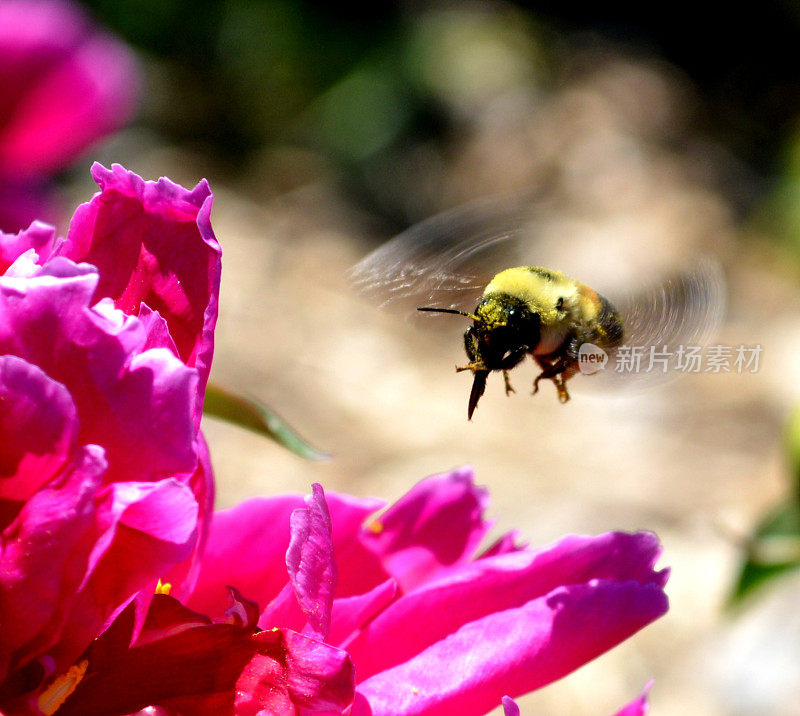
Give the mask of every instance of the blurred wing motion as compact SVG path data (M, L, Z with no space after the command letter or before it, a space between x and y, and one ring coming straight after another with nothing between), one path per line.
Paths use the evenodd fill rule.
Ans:
M473 310L487 283L497 271L513 265L532 215L532 199L517 197L511 199L481 200L443 213L418 223L376 249L351 269L350 278L357 289L381 307L407 314L409 318L425 321L436 320L441 315L417 313L416 307L426 305L465 310Z
M687 371L686 365L693 351L699 351L715 339L724 317L725 303L725 284L722 269L717 261L708 257L697 260L691 268L674 274L639 291L609 296L621 315L625 333L622 346L610 351L608 367L600 382L621 378L630 386L666 382Z
M722 271L717 260L705 258L682 262L678 271L655 266L647 248L627 237L599 240L580 229L591 225L580 221L579 210L529 193L508 197L479 200L418 223L376 249L351 269L350 278L357 290L379 306L405 314L408 319L431 325L431 321L453 321L453 317L439 313L421 313L415 309L422 305L473 312L487 284L501 270L515 266L538 265L556 269L602 293L617 307L625 330L624 345L612 351L603 380L575 381L578 385L607 383L623 377L628 384L662 382L676 376L675 370L662 371L660 361L650 370L650 350L656 350L658 355L684 347L707 345L715 337L724 315L725 285ZM618 361L634 349L641 358L637 369L617 371ZM566 224L552 220L568 213L574 218L568 234L558 228ZM643 286L642 290L631 290L634 275Z

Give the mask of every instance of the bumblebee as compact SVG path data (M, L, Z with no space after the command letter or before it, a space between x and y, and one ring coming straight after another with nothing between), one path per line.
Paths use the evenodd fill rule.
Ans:
M462 336L468 363L455 369L474 374L467 412L471 419L492 371L502 371L507 395L514 392L508 373L530 355L541 370L532 383L535 394L542 380L552 381L562 404L570 399L566 384L577 372L593 374L582 361L587 347L608 362L626 348L636 347L644 355L651 349L682 346L705 346L715 334L724 314L724 282L718 261L706 257L689 261L676 270L652 269L650 279L636 290L598 291L547 265L567 269L570 275L593 275L592 285L608 284L609 247L578 240L549 241L540 231L542 211L526 195L474 202L421 222L376 249L351 269L350 278L359 290L382 304L415 315L457 314L473 321ZM624 373L606 370L598 383L637 385L652 384L673 378L676 372L639 370ZM619 266L624 266L624 253L620 250Z
M464 347L470 362L466 366L456 367L457 371L473 371L473 381L468 407L468 419L471 419L480 398L484 393L487 377L491 371L502 371L507 395L514 391L507 373L530 354L542 370L533 382L533 394L538 393L540 380L549 379L555 384L559 399L563 403L570 399L565 383L579 370L579 353L581 345L590 344L601 349L615 348L622 343L624 332L618 313L610 301L589 287L570 278L561 272L538 266L521 266L501 271L489 282L473 314L454 309L431 307L418 307L418 311L454 313L471 318L474 323L464 332Z

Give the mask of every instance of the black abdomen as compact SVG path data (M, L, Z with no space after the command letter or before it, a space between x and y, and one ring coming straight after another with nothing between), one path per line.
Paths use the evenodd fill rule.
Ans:
M603 345L607 347L615 347L621 344L624 338L624 329L618 313L614 306L604 296L597 294L600 301L600 310L597 321L602 332Z

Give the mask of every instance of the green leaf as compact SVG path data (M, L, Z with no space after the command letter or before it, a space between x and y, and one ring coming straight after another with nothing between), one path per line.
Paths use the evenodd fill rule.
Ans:
M786 428L785 439L788 465L794 480L795 497L800 504L800 408L797 408L790 418Z
M255 400L241 396L217 385L209 384L206 390L204 406L204 414L218 418L255 432L271 439L299 456L312 461L319 461L329 459L330 455L312 446L278 415L270 408Z
M758 527L753 537L747 545L746 555L741 567L739 576L729 600L731 606L738 606L747 596L782 574L800 567L800 508L794 499L790 499L776 507Z

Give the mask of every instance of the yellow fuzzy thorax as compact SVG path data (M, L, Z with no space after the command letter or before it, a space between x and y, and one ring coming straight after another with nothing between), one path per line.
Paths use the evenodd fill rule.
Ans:
M523 266L506 269L497 274L486 287L483 296L487 298L494 294L506 294L519 299L540 315L543 325L553 324L564 319L565 312L571 312L579 307L579 284L561 272L534 266ZM496 323L498 318L490 314L500 311L500 307L493 302L487 305L486 315L481 316L484 320ZM563 298L563 308L560 312L556 307L559 298Z

